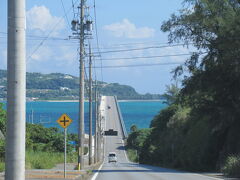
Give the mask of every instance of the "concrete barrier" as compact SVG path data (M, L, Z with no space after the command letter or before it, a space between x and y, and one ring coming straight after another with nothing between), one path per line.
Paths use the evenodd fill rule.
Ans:
M117 98L118 97L114 96L115 101L118 113L118 114L120 121L121 126L123 135L123 137L125 140L128 136L128 134L126 130L125 124L123 120L122 114L118 103Z

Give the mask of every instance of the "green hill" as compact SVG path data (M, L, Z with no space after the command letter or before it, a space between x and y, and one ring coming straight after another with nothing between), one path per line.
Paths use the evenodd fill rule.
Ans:
M27 73L27 99L46 100L77 100L79 93L79 78L68 74L54 73L49 74L35 73ZM121 85L117 83L109 83L98 81L98 88L101 94L110 96L115 95L120 99L125 99L129 100L138 99L160 99L162 95L154 94L144 94L144 95L137 93L133 87L126 85ZM6 70L0 70L0 98L5 100L6 96L7 74ZM87 82L86 80L85 85L88 90ZM87 94L84 95L87 97Z

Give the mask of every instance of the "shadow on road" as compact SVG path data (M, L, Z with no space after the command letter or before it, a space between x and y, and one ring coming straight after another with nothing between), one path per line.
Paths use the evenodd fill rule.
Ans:
M119 163L118 162L117 167L121 168L120 167L124 169L110 169L113 167L109 167L109 169L105 169L107 168L97 171L100 173L105 173L122 172L136 172L153 173L184 173L188 173L186 172L178 171L170 169L163 168L159 167L156 167L148 165L143 165L135 163Z
M125 147L123 146L118 146L117 149L120 150L125 150Z

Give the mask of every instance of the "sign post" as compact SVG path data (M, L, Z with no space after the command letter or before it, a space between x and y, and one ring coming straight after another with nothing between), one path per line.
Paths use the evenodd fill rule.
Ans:
M69 118L67 114L62 114L60 118L57 121L62 128L64 128L64 178L66 178L66 170L67 154L67 144L66 146L67 142L67 127L72 123L72 119Z
M67 139L67 128L64 128L64 178L66 178L66 169L67 155L66 151L67 147L66 148L67 141L66 143Z

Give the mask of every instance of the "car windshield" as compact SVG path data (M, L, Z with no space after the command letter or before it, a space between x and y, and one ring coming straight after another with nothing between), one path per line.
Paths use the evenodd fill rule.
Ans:
M117 155L113 154L109 154L109 157L115 157Z

